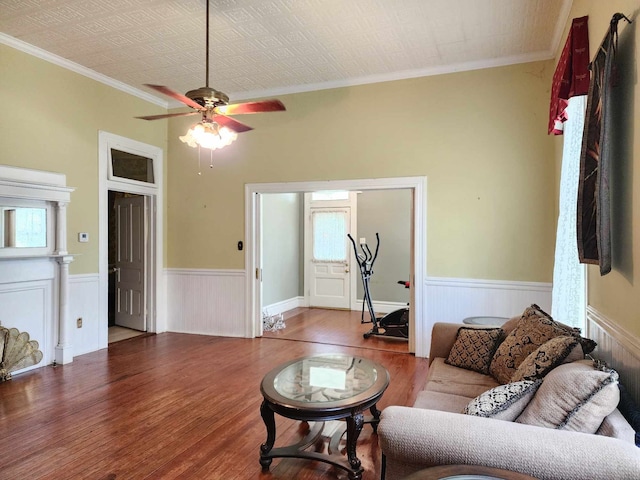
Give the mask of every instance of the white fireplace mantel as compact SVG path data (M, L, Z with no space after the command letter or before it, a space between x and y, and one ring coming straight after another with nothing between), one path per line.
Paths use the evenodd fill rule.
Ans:
M66 175L58 173L0 165L0 207L20 206L27 202L43 205L53 214L47 221L48 226L46 247L38 248L0 248L0 299L7 304L5 312L12 308L13 315L18 317L17 322L29 322L40 334L41 348L45 354L45 361L63 364L71 362L73 358L69 312L69 291L68 287L69 265L73 260L67 249L67 231L66 211L74 188L66 186ZM43 298L41 309L20 308L31 291L36 293L35 299ZM5 318L5 325L18 327L21 325L8 325ZM46 282L56 282L51 287ZM34 319L33 315L43 317Z

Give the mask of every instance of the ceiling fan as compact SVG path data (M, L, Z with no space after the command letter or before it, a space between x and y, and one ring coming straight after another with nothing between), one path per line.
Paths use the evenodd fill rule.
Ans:
M235 133L240 133L252 130L253 128L227 116L228 115L249 114L287 110L281 100L273 99L233 104L229 104L229 97L224 93L209 87L209 0L207 0L206 13L206 86L187 92L183 95L165 86L152 84L144 85L183 103L195 110L190 112L175 113L135 117L146 120L152 120L201 114L203 118L199 125L219 136L222 132L220 127L225 127Z

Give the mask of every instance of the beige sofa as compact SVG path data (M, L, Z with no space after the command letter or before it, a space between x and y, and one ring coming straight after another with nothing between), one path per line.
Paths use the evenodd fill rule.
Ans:
M479 465L516 471L544 480L583 480L587 479L640 480L640 449L634 443L634 430L617 409L607 416L596 434L583 433L461 414L467 404L478 395L500 384L491 376L449 365L444 362L456 340L458 329L463 325L438 323L433 327L428 380L413 406L389 406L383 411L378 429L379 441L383 456L383 479L390 480L400 479L429 466L449 464L462 464ZM514 326L512 321L504 326L506 334Z

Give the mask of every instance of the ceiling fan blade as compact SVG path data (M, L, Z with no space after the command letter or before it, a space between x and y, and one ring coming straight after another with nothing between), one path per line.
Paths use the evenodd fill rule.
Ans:
M162 119L176 117L194 115L195 115L201 112L181 112L183 113L179 113L165 114L148 116L144 116L134 117L138 119L151 120L153 120Z
M238 133L242 133L248 131L253 130L253 128L248 126L229 117L222 115L214 115L214 121L220 125L228 128Z
M172 90L166 86L150 84L143 84L146 86L183 103L188 106L200 111L205 110L203 107L196 102L186 96Z
M280 100L274 99L268 100L242 103L227 105L221 105L213 109L215 113L226 115L248 114L277 111L282 111L286 110L285 106Z

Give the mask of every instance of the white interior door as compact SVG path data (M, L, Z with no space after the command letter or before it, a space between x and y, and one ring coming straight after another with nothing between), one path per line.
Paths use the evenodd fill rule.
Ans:
M347 235L350 231L350 208L311 208L311 258L308 266L310 274L310 294L309 298L310 306L315 307L350 309L350 254Z
M146 280L145 276L146 268L146 233L145 229L146 221L145 196L134 196L123 198L117 198L115 202L117 225L116 283L115 288L116 301L115 324L121 326L146 332Z

